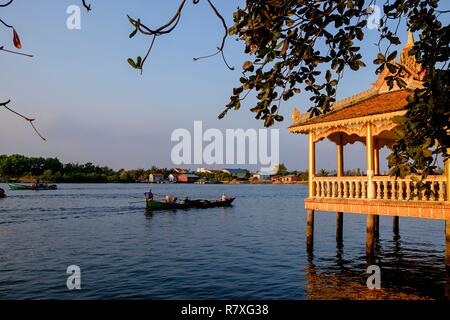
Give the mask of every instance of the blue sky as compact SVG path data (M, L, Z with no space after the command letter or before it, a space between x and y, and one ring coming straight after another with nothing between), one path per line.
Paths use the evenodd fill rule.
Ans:
M37 125L48 141L42 143L25 122L4 110L0 110L0 154L17 153L36 156L55 156L66 162L92 162L117 168L130 168L156 166L171 166L170 152L174 144L169 141L173 129L184 128L192 130L194 120L202 120L205 128L262 128L262 123L256 120L248 110L254 100L249 99L240 111L231 113L223 120L217 119L239 79L241 66L247 58L243 52L243 44L229 38L226 49L226 55L231 65L236 66L236 71L229 71L218 57L195 62L191 58L213 52L220 42L222 34L221 25L203 0L196 6L189 1L178 28L171 34L158 39L142 76L130 68L126 62L127 58L145 54L149 39L138 36L131 40L127 37L132 30L125 14L141 18L148 26L158 26L170 19L178 5L179 0L123 1L91 0L93 11L88 14L82 10L82 30L70 30L66 28L67 6L79 3L75 0L57 0L23 1L16 0L10 7L0 10L0 16L9 23L14 25L21 36L23 51L36 55L33 59L0 53L0 100L13 100L12 106L18 111L37 118ZM303 113L309 105L309 100L302 96L282 105L282 112L286 120L275 127L281 130L280 160L291 169L307 169L307 137L287 134L292 109L297 106ZM357 73L347 71L339 89L338 98L344 98L369 88L376 78L372 61L377 52L374 43L378 35L376 30L368 30L363 51L367 68ZM335 168L335 145L322 141L317 148L318 168ZM347 168L365 168L364 149L362 144L345 147ZM233 10L244 1L216 1L218 7L231 26ZM0 44L11 46L11 31L0 26ZM406 42L406 30L400 32L400 38Z

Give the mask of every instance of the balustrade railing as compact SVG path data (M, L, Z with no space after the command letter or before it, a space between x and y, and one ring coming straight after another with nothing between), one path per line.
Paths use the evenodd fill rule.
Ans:
M367 199L367 177L362 177L356 176L354 177L315 177L314 180L316 192L316 197L327 198L336 198L359 199Z
M400 179L388 176L374 176L372 179L374 194L374 199L383 200L397 200L428 201L441 202L445 201L448 188L446 181L445 176L428 176L424 183L424 187L419 187L418 182L411 177ZM362 199L368 199L368 178L365 176L354 176L350 177L314 177L313 181L315 185L315 197L322 198Z
M418 182L410 176L404 179L400 179L388 176L375 176L373 179L375 186L375 199L384 200L404 200L427 201L436 201L440 202L445 201L447 189L445 176L429 176L422 182L425 184L420 187Z

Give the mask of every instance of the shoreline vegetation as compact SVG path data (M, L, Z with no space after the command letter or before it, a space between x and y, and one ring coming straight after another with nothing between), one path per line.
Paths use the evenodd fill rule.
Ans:
M72 163L64 164L57 158L29 157L21 155L0 155L0 182L32 183L38 180L53 183L151 183L151 176L157 176L161 179L152 183L181 183L180 175L196 176L193 181L189 180L189 183L210 184L308 184L308 171L288 171L284 164L280 164L273 175L261 177L259 173L254 174L247 170L240 169L240 176L234 174L232 169L212 170L203 168L194 172L187 169L171 168L158 168L154 166L148 169L114 170L106 166L98 166L89 162L84 164ZM334 172L321 169L316 175L323 176L333 176ZM359 175L361 171L357 170L348 174ZM246 172L242 176L242 171Z

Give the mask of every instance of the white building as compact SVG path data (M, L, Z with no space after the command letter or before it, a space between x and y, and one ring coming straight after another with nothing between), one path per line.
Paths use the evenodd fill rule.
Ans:
M149 182L151 183L155 183L162 182L164 179L164 175L160 173L154 173L149 175Z
M254 173L253 178L254 178L258 180L269 181L271 180L272 175L269 173L259 172L255 174Z

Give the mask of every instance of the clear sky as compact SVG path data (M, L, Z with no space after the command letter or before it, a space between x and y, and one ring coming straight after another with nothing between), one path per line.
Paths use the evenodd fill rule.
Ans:
M117 168L148 167L152 165L171 167L170 153L174 144L169 141L172 131L178 128L193 129L193 120L202 120L206 128L262 128L262 122L256 120L248 110L252 105L251 98L239 112L232 112L223 120L218 120L217 116L228 101L232 89L238 82L242 63L248 59L243 52L243 44L229 38L226 49L226 55L230 64L236 66L236 71L229 71L218 57L195 62L191 58L213 52L221 41L222 27L203 0L196 6L189 1L178 28L171 34L158 39L142 76L127 65L126 58L144 55L149 39L138 36L131 40L127 36L132 31L125 14L141 18L148 26L159 26L173 16L179 0L123 1L91 0L93 11L88 14L82 10L82 30L70 30L66 28L67 6L81 2L76 0L54 0L26 1L16 0L11 6L0 10L0 17L15 26L21 38L24 52L35 54L35 58L29 59L0 52L0 101L12 99L12 106L18 111L37 118L36 124L48 140L42 143L25 122L4 110L0 110L0 154L18 153L33 156L54 156L65 162L92 162ZM305 97L299 97L281 106L285 122L278 124L281 140L280 160L290 169L307 169L307 149L306 136L287 134L292 108L297 107L304 113L309 104ZM347 72L339 89L338 98L344 98L369 88L376 78L372 62L377 52L374 44L379 34L374 30L367 30L367 39L363 48L367 68L357 73ZM335 146L327 142L320 142L317 151L318 168L335 168ZM365 168L363 144L345 147L347 168ZM231 26L233 10L244 1L216 1L218 7ZM0 45L11 47L11 31L0 25ZM398 34L406 42L406 30Z

